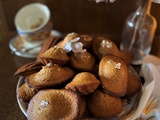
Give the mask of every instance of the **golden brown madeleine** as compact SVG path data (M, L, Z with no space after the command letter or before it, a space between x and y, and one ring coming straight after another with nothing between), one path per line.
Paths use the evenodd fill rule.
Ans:
M93 55L86 51L86 49L83 50L83 51L75 53L71 53L70 57L69 55L71 66L72 64L72 67L78 70L91 71L92 71L95 64L95 59Z
M50 48L54 46L56 42L60 40L60 38L58 37L48 37L50 38L46 39L42 46L37 58L37 61L41 60L39 58L39 56L45 52Z
M99 74L100 80L102 87L105 92L109 92L111 94L116 95L121 97L125 95L127 90L128 82L128 69L124 61L124 60L119 57L112 55L107 55L103 57L100 62L99 67Z
M75 32L67 34L63 40L58 42L56 45L57 46L64 49L65 45L72 40L80 36L79 35L78 33L73 33Z
M123 96L129 98L133 96L140 91L141 87L141 82L139 78L135 75L131 74L129 74L128 79L128 85L126 94L127 95Z
M120 98L118 97L112 96L103 92L99 90L96 90L96 91L90 94L87 98L87 105L89 110L94 117L106 119L108 118L115 117L119 114L121 113L122 109L122 102Z
M79 73L74 77L72 81L65 86L65 89L71 90L76 92L81 93L87 95L85 94L89 94L95 91L99 85L100 83L100 81L92 74L88 72L83 72Z
M27 80L26 80L30 87L31 86L35 88L45 88L59 85L66 81L74 76L74 71L68 67L61 67L56 64L54 64L54 65L50 63L45 66L43 66L43 68L38 72L27 77Z
M42 63L45 65L48 63L56 64L60 65L60 66L64 64L68 61L69 61L69 58L67 54L64 49L54 46L55 47L52 47L49 49L44 53L39 56L39 58L40 58Z
M29 102L31 99L38 91L37 89L29 87L25 82L20 88L19 86L18 93L17 94L20 99L21 100L25 102Z
M93 42L92 47L94 52L97 57L101 59L104 55L108 54L112 54L118 56L119 56L119 51L115 43L109 39L104 37L97 37L97 38L93 40Z
M84 50L85 49L89 48L93 40L93 38L91 36L87 35L80 35L80 38L79 43L80 41L83 45Z
M50 89L45 89L47 90L42 90L37 93L31 100L29 103L27 113L28 120L50 120L48 119L55 120L80 120L82 117L85 111L86 106L86 102L84 97L79 95L74 92L66 90L60 89L62 90Z
M42 69L43 64L39 61L34 61L36 62L31 62L24 65L19 68L14 74L14 76L27 76L37 72Z

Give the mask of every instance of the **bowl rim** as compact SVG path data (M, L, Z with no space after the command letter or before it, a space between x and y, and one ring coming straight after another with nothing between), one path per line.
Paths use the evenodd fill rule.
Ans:
M23 81L25 77L21 76L18 81L17 83L16 92L16 96L18 104L21 110L26 117L27 117L27 111L26 113L27 109L27 107L25 103L26 102L21 101L19 98L17 93L19 88L23 83Z

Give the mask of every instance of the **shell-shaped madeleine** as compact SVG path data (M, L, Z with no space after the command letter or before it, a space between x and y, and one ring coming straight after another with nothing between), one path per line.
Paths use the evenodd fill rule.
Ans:
M109 92L111 94L119 96L124 96L126 94L128 82L128 69L123 59L120 58L116 56L112 55L107 55L103 57L100 62L99 67L99 75L100 79L103 89L105 92Z
M93 50L96 56L101 59L104 55L111 54L118 56L119 56L119 50L116 45L113 41L107 38L103 37L98 37L94 40L93 41L93 45L92 43Z
M74 92L62 89L47 89L45 90L41 90L33 97L29 103L27 111L27 116L28 120L78 120L82 119L86 106L86 101L84 97L79 95Z
M45 65L48 63L56 64L61 65L65 64L68 60L69 62L69 58L67 54L64 49L54 46L55 47L52 47L49 49L44 53L39 56L39 58L40 58L42 63Z
M84 49L83 51L75 53L71 53L71 55L69 56L72 67L78 70L91 71L92 71L95 64L95 59L93 55L88 52Z
M122 110L122 102L120 98L118 97L112 96L103 92L99 90L94 91L96 92L90 94L87 100L87 102L88 108L91 113L94 117L101 118L104 120L109 119L113 117L119 115Z
M27 77L27 83L31 86L35 88L45 88L59 85L64 82L73 77L74 75L74 74L73 70L68 67L61 67L56 64L52 65L48 64L46 66L42 66L44 67L38 72Z
M97 88L99 86L100 82L94 75L88 72L83 72L79 73L74 77L72 81L65 86L65 89L72 90L76 92L84 94L88 94L94 92Z
M65 45L72 40L80 36L78 35L80 34L76 33L72 32L72 33L67 34L63 40L58 42L56 45L57 46L64 49Z

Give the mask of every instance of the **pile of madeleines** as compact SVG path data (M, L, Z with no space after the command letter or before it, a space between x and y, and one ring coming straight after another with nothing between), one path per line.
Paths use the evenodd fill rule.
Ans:
M124 105L123 102L124 99L130 99L138 93L141 89L141 82L136 73L131 70L130 65L132 58L130 54L126 52L120 51L115 43L111 40L107 38L103 37L93 37L89 35L83 35L76 33L68 33L63 39L55 38L50 38L45 41L39 54L36 61L26 64L21 67L15 72L14 76L24 76L24 84L19 87L17 94L18 98L24 102L28 103L27 110L27 120L79 120L83 119L86 114L89 114L90 118L99 119L107 119L118 118L119 115L123 110ZM55 44L55 39L59 40Z

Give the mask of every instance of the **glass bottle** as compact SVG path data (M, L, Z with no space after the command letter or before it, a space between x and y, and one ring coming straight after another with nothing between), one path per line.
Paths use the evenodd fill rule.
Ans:
M142 62L143 57L149 54L151 49L152 43L157 25L157 23L154 17L150 14L150 10L152 1L150 0L140 0L140 3L138 8L135 12L128 16L125 22L125 23L122 35L122 40L120 44L120 50L130 52L133 57L133 59L132 64L137 65L141 64Z

